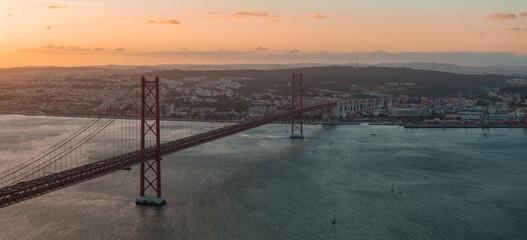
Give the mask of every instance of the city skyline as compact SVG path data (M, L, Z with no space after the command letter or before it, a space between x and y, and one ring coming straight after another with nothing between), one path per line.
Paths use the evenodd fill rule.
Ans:
M452 56L452 63L464 65L490 65L502 63L512 65L521 65L527 58L527 3L520 1L444 1L437 3L414 1L397 2L377 0L368 2L335 0L330 2L306 1L290 1L286 2L270 1L195 1L191 3L177 3L169 1L157 1L149 5L139 1L79 1L26 0L20 1L5 0L0 3L0 29L5 33L0 36L0 67L11 67L33 65L46 65L69 66L111 64L140 65L193 63L197 64L266 63L317 62L321 63L380 62L384 59L395 61L419 61L442 62L445 55ZM454 57L467 54L472 58L456 62ZM411 53L422 57L407 57ZM477 62L478 57L486 60Z

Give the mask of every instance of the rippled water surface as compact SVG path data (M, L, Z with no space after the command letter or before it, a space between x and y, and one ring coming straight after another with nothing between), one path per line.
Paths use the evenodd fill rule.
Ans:
M137 166L131 171L122 171L0 209L0 231L2 239L300 239L527 239L527 132L522 129L492 129L486 134L480 129L406 129L396 126L337 126L326 128L320 125L304 126L306 138L302 140L289 140L288 125L273 124L254 129L164 157L163 164L163 196L168 200L165 207L136 206L134 201L139 191L139 174ZM0 119L0 170L5 170L27 156L31 156L86 123L87 119L4 115ZM337 222L334 226L330 222L335 214Z

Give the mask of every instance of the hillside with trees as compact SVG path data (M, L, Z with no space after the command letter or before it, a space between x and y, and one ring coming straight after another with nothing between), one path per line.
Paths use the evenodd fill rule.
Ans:
M259 92L263 89L277 89L285 92L289 91L290 75L294 72L302 72L304 76L304 85L307 91L318 89L340 92L362 92L366 91L398 95L402 94L414 96L443 96L468 91L475 91L487 87L507 87L506 80L511 77L496 75L467 75L425 70L420 70L405 68L371 67L331 66L324 67L313 67L275 70L229 70L197 71L168 70L150 73L152 76L157 75L161 77L176 80L182 80L187 77L202 77L207 81L218 80L222 78L234 78L246 80L238 80L246 85L241 91L247 93Z

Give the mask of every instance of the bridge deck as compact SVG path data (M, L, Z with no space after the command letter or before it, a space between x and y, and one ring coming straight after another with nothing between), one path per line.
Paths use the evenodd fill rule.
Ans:
M0 208L54 191L114 172L118 171L155 158L156 152L155 147L151 147L146 149L132 152L117 156L64 171L52 174L14 185L0 188ZM232 125L192 136L165 143L161 145L161 156L166 155L222 138L228 136L250 129L283 119L294 117L299 115L301 110L292 111L263 118L252 121ZM302 112L308 112L323 108L335 107L337 103L328 103L304 108Z

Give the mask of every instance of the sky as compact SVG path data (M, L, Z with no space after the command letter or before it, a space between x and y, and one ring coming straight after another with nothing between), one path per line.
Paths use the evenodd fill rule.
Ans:
M195 0L189 1L155 0L146 1L132 0L0 0L0 67L35 66L72 66L114 64L136 65L177 64L281 63L302 63L402 62L407 61L446 62L463 65L527 65L527 1L523 0L360 0Z

